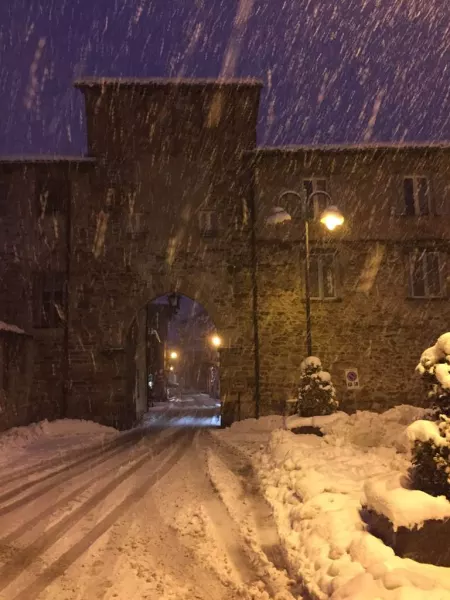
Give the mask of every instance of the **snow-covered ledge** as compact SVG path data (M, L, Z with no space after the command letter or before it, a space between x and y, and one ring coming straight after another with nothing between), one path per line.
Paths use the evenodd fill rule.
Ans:
M427 520L442 520L450 518L450 503L444 496L434 497L421 491L407 489L402 484L403 474L399 472L388 476L367 480L364 487L365 501L366 507L388 518L396 532L400 526L410 529L421 528Z
M322 429L323 426L328 425L337 420L344 417L348 416L345 412L340 411L327 415L321 416L305 417L301 417L297 415L293 415L286 418L286 429L290 430L303 427L314 427L320 429Z
M402 485L405 476L399 472L386 477L371 479L366 482L364 488L366 499L366 507L387 518L396 532L400 526L409 529L420 529L426 521L433 521L450 519L450 503L444 496L436 497L419 490L411 490ZM429 440L436 445L446 444L446 440L441 436L437 424L427 420L416 420L406 428L406 433L409 443L412 444L416 441L425 442Z

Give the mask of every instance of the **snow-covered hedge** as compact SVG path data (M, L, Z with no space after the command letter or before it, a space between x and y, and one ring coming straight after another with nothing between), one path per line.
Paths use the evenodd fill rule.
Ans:
M409 429L410 438L414 441L414 449L410 474L413 487L435 496L444 496L450 500L450 333L446 333L439 337L435 345L424 351L416 370L423 378L429 389L429 398L433 413L431 422L420 422Z
M450 569L417 562L396 556L393 550L371 534L362 519L361 508L368 506L390 516L396 526L421 524L425 519L443 519L450 513L450 504L445 500L405 489L402 484L409 465L409 445L405 430L414 420L424 416L425 409L408 406L400 406L381 414L361 411L353 415L338 414L334 420L321 418L312 420L325 434L324 438L308 435L294 435L288 431L274 431L268 445L258 456L256 462L262 489L273 508L279 530L282 545L292 573L299 575L313 600L401 600L450 600Z

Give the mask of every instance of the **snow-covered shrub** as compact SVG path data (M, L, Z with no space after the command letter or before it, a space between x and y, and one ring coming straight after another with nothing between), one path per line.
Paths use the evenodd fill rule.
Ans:
M422 377L428 387L430 404L433 412L430 418L433 422L428 424L424 421L422 428L419 421L410 428L414 444L410 474L411 480L414 487L434 496L444 495L450 500L450 333L440 336L434 346L424 351L416 370Z
M323 370L321 362L317 357L307 357L301 364L301 374L298 395L298 412L300 416L304 417L328 415L336 411L339 405L336 396L335 389L331 381L331 377L329 373Z
M421 376L427 387L430 406L433 411L432 419L437 419L442 413L450 417L450 333L445 333L439 337L435 345L429 348L424 351L416 368L416 370Z

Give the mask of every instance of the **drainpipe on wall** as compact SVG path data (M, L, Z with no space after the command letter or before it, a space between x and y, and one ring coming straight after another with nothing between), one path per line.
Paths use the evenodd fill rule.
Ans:
M250 175L249 206L251 225L251 264L252 286L252 312L253 322L254 344L254 352L255 398L255 418L259 420L260 414L260 351L259 328L258 293L257 268L256 227L256 212L255 189L254 165L252 160Z
M63 390L61 411L61 419L67 416L68 407L69 385L69 292L70 272L71 250L71 214L72 190L71 181L69 176L70 170L69 166L66 175L69 181L68 182L69 197L67 198L66 217L66 277L64 293L65 323L63 349L63 363L62 367L63 375Z

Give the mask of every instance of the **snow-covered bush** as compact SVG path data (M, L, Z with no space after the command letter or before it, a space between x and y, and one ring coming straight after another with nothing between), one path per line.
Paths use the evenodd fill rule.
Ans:
M450 417L450 333L445 333L439 337L435 345L429 348L424 351L416 368L416 370L422 377L427 387L430 406L434 413L431 418L438 418L442 413Z
M410 436L414 441L412 464L410 475L413 486L434 496L444 495L450 500L450 333L446 333L439 337L435 345L424 351L416 370L422 377L428 387L430 404L433 412L430 418L431 423L419 422L410 427Z
M301 374L298 395L298 414L303 417L328 415L336 411L339 405L336 396L335 389L331 381L331 377L329 373L323 370L321 362L317 357L307 357L301 364Z

